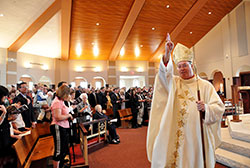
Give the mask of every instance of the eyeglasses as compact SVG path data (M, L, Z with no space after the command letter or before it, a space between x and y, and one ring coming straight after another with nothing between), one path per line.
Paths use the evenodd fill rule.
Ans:
M183 64L178 64L177 67L178 69L185 68L189 67L189 63L181 63Z

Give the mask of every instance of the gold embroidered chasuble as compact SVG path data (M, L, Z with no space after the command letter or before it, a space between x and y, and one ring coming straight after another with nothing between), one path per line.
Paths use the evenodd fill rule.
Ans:
M203 163L202 147L201 136L199 114L196 103L197 99L197 80L194 78L188 80L184 80L177 76L173 75L173 65L171 60L166 67L161 61L159 71L155 79L154 94L151 110L147 138L147 154L152 168L176 167L191 168L195 167L203 168ZM209 82L199 78L198 80L201 94L201 99L205 104L205 118L203 126L204 132L205 149L206 159L206 168L213 168L215 164L215 150L220 143L220 120L224 111L224 105L217 94L213 86Z

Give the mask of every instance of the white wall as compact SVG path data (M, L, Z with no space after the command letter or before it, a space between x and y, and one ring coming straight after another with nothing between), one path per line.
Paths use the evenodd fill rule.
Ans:
M194 50L197 63L197 68L199 73L203 72L207 74L209 79L212 79L215 71L221 71L226 80L226 86L227 98L231 98L231 93L232 77L236 77L239 70L244 71L250 71L250 1L243 1L232 11L227 15L208 33L194 46ZM244 50L243 46L246 46L247 42L248 49L244 55L240 54ZM241 37L247 35L246 41L240 41ZM245 22L245 28L243 28L238 25ZM244 17L239 18L239 13L243 14L242 13L243 11Z
M148 61L127 61L124 60L120 61L116 61L116 71L117 81L116 79L117 86L120 86L120 76L145 76L145 83L147 87L148 85ZM121 69L122 67L126 67L128 68L128 72L122 72ZM143 71L141 72L137 72L137 68L141 67Z
M73 82L76 77L82 77L86 79L88 83L88 85L92 81L94 77L103 77L107 84L107 65L108 67L107 61L103 61L83 60L69 60L69 82ZM101 71L99 72L94 72L94 67L100 67ZM83 69L83 71L82 72L78 72L76 71L77 67L82 67ZM83 68L86 67L88 68Z
M0 84L6 86L6 65L7 53L7 49L1 48L0 49Z
M33 55L25 53L18 52L17 55L17 81L19 80L22 75L26 74L30 76L31 76L32 79L34 83L38 83L41 77L43 76L47 76L51 81L53 84L55 81L55 59L41 56ZM44 70L43 71L42 66L36 65L32 65L32 68L25 68L25 64L32 62L30 63L36 63L45 64L48 66L48 70Z

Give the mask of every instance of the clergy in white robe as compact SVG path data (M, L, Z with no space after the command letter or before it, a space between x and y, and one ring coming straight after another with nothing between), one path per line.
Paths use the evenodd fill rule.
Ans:
M156 76L154 88L154 92L147 136L147 154L152 168L178 167L183 168L200 168L204 167L200 121L200 110L204 112L205 119L203 121L205 157L206 168L214 168L215 164L215 150L220 143L220 122L224 109L224 105L217 94L212 84L207 81L195 76L193 69L192 60L193 54L188 48L178 43L174 50L174 62L176 63L179 76L173 75L174 63L170 58L171 50L174 48L169 36L166 46L166 56L161 60L158 74ZM201 101L198 101L197 92L197 85L200 90Z

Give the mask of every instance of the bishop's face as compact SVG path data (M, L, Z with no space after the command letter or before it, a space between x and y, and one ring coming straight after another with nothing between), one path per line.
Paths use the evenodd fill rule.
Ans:
M190 62L186 61L182 61L177 64L177 69L179 73L181 78L184 79L189 79L193 77L194 75L193 70L193 66Z

